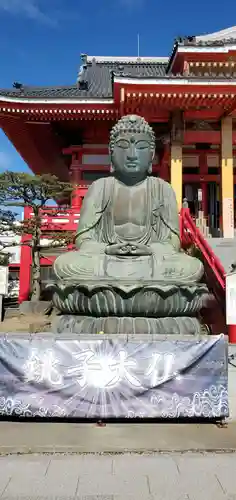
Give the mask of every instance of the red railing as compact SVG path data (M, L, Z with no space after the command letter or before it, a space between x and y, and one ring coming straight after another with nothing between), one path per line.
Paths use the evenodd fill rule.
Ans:
M204 261L211 269L216 279L222 290L225 290L225 276L226 272L220 261L211 248L203 236L201 232L196 226L191 216L188 208L182 208L180 215L180 220L181 240L184 247L194 244L200 251Z
M180 230L182 245L186 250L193 245L199 250L204 265L205 275L205 280L211 293L214 295L217 302L217 306L210 301L209 306L202 310L202 317L205 324L208 324L213 334L224 333L228 333L230 342L236 343L236 326L226 326L226 312L225 308L226 304L226 281L225 277L226 273L224 268L218 258L214 253L212 249L205 239L200 230L196 226L191 216L188 208L183 208L180 213Z
M75 231L77 227L80 215L79 209L73 208L62 208L61 210L57 207L48 206L50 207L45 207L45 210L41 209L42 221L42 231ZM30 219L33 217L33 213L31 207L25 207L24 212L24 219Z

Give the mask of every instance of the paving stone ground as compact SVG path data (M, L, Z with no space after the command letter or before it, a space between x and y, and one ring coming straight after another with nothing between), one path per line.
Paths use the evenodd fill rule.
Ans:
M171 454L162 454L131 454L103 456L99 455L29 455L0 457L0 499L11 500L22 499L53 499L64 500L76 498L86 500L160 500L232 500L236 499L236 453L201 454L197 453Z
M96 423L50 422L33 422L20 421L16 422L0 422L0 455L23 453L36 453L40 454L47 453L75 453L79 454L90 453L116 453L179 452L199 452L236 451L236 422L231 422L225 429L220 429L215 425L208 423L155 423L151 421L147 423L117 422L100 427Z

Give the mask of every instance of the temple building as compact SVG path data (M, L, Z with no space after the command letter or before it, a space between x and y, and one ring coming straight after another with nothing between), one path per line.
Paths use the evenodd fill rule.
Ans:
M152 126L156 135L156 154L152 173L172 183L180 210L185 197L192 215L196 219L201 211L208 235L234 238L236 167L236 26L210 35L185 37L175 40L170 57L109 57L82 55L80 68L76 82L70 86L46 87L32 87L16 82L12 89L0 89L0 124L6 135L33 172L39 174L50 172L63 180L70 180L75 185L71 203L72 210L67 218L56 218L55 227L65 223L73 229L79 218L80 208L89 184L100 176L108 176L110 172L108 144L109 132L114 123L122 116L129 113L142 115ZM29 284L25 264L22 276L21 297L26 298ZM29 249L22 246L21 261L29 262ZM41 263L46 266L51 262L46 256Z

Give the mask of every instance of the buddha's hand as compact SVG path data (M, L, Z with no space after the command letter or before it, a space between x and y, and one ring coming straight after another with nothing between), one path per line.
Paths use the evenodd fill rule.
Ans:
M105 252L108 255L129 256L137 256L152 255L152 251L150 247L146 245L138 244L131 244L129 243L125 244L119 243L117 244L113 244L106 247Z

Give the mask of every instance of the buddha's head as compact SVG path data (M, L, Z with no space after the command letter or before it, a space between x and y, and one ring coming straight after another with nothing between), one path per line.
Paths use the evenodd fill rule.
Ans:
M136 183L142 181L152 170L152 164L155 153L155 135L153 130L143 117L135 115L129 115L122 117L112 129L110 139L110 150L112 166L111 170L115 177L127 183Z

